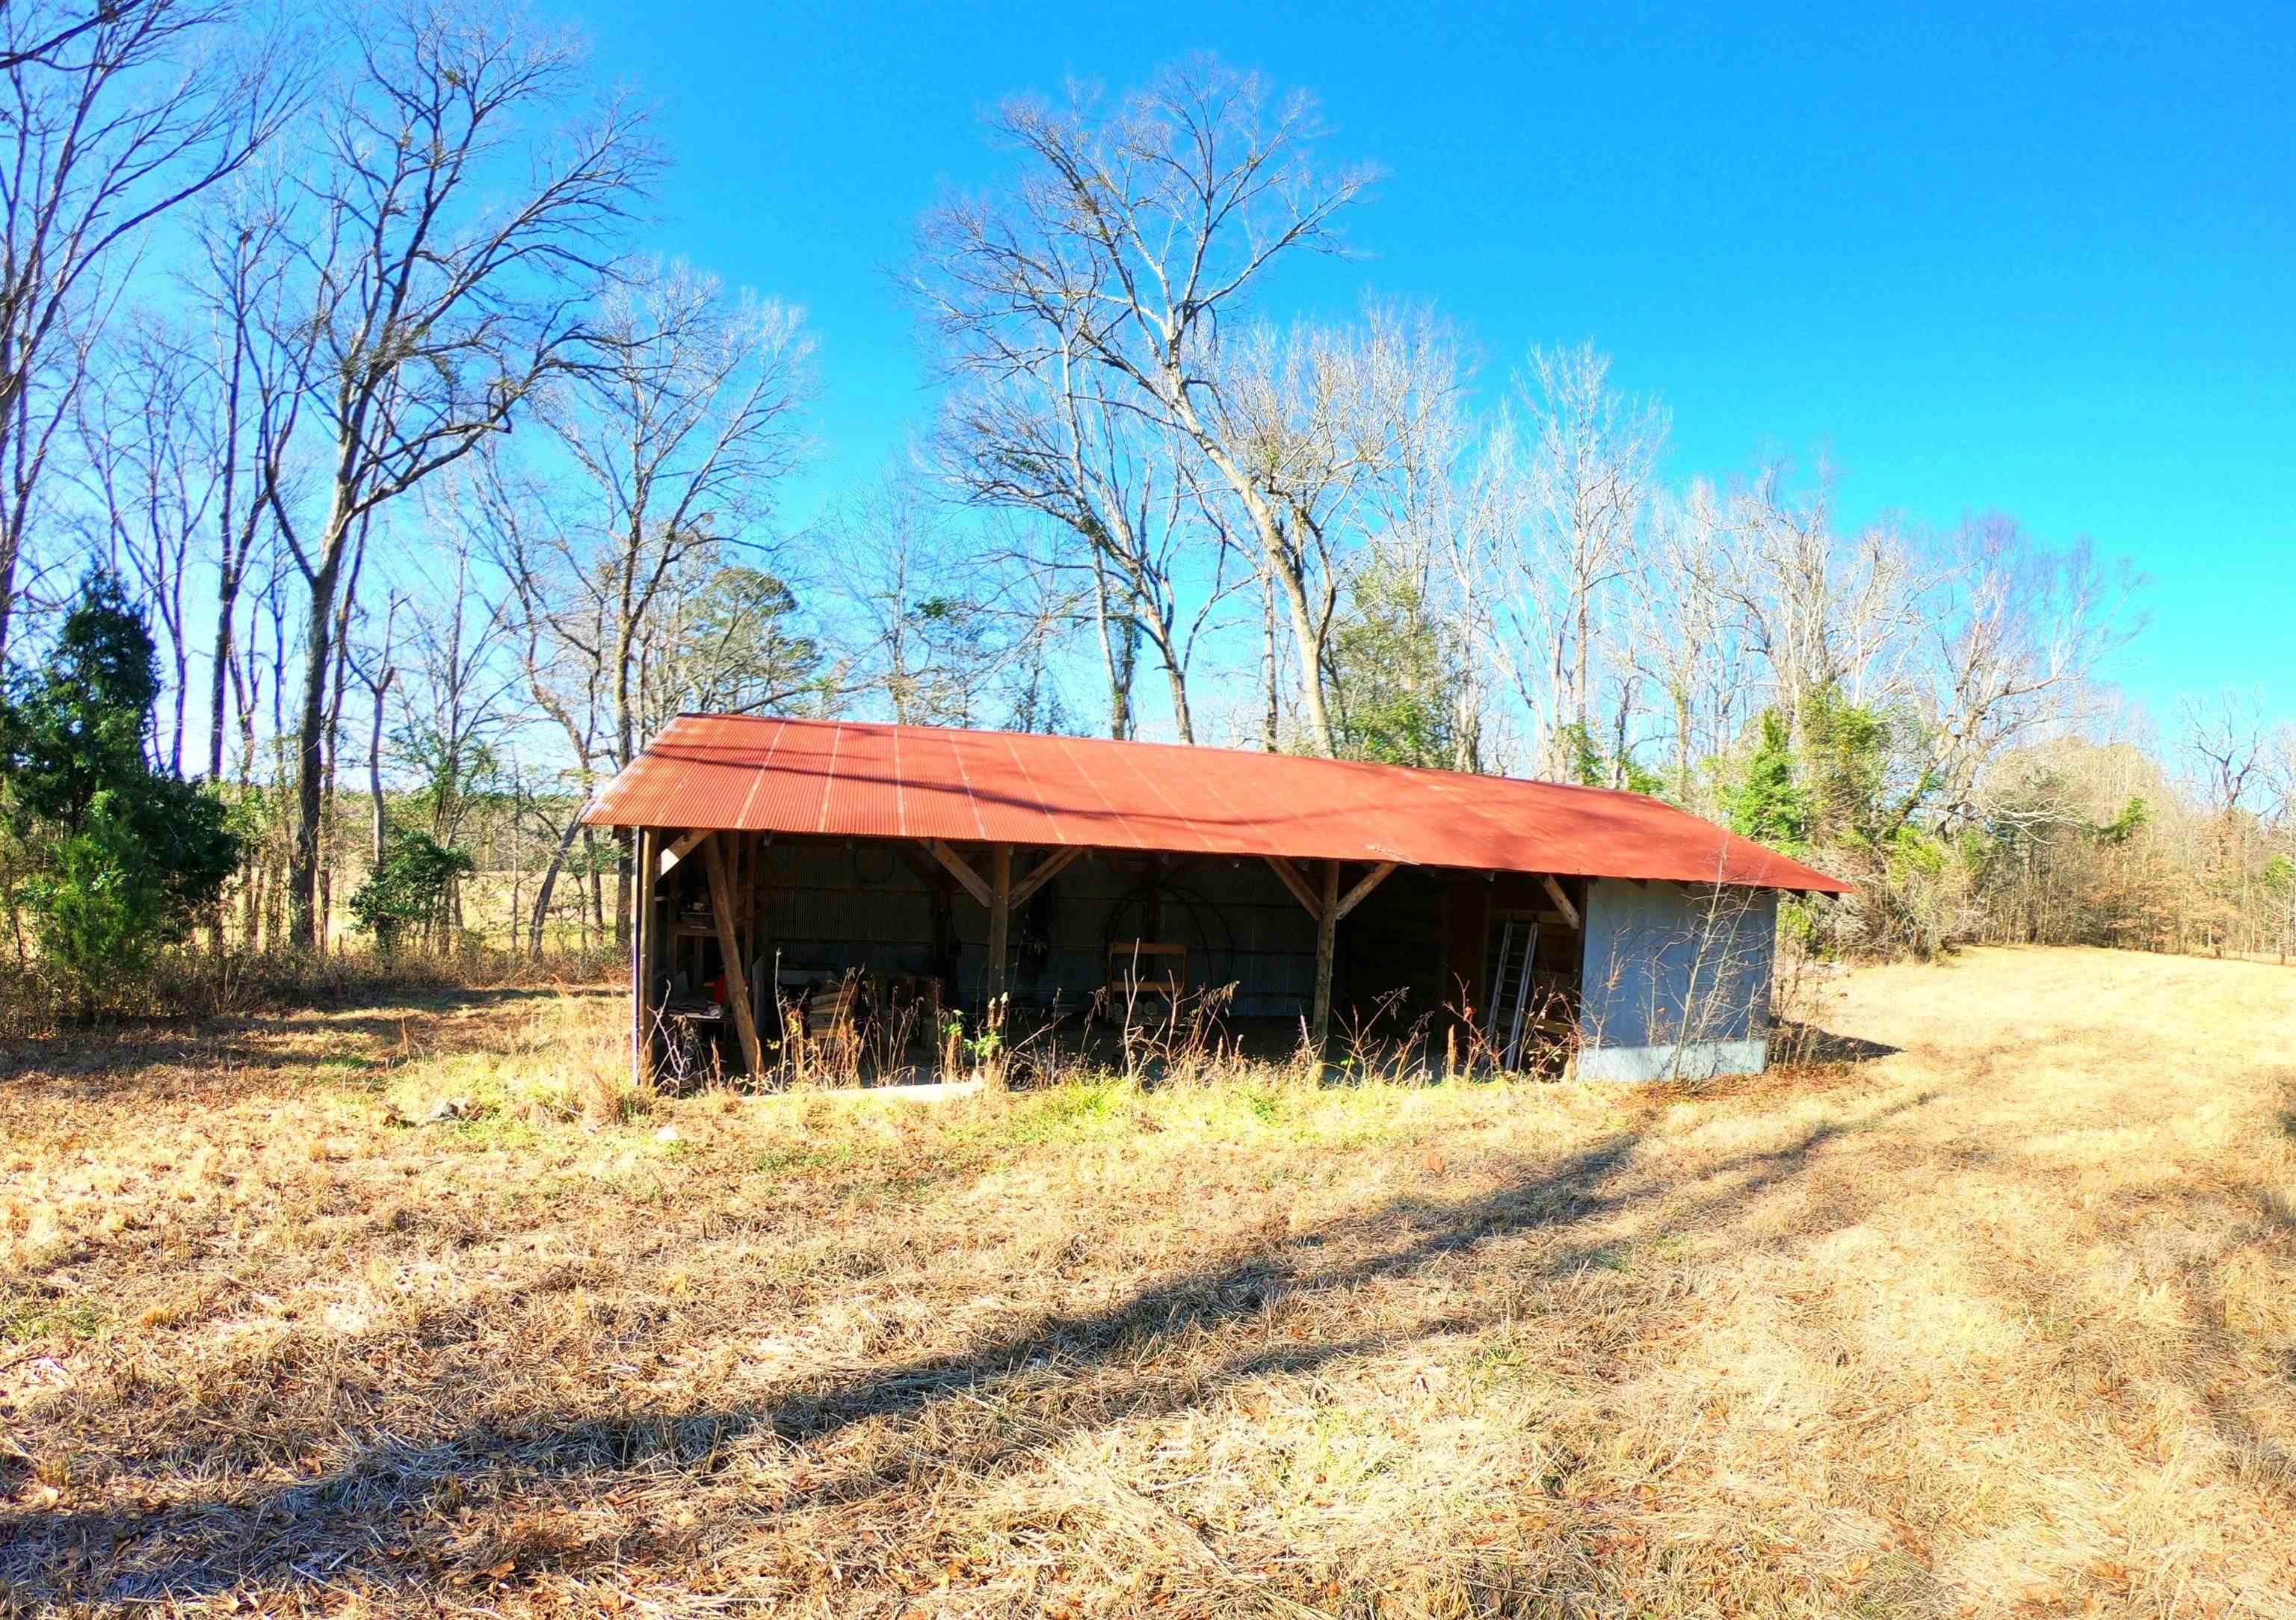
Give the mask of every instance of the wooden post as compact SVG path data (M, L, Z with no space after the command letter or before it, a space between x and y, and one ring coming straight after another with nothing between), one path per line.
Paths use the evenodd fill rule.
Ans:
M723 964L726 1001L737 1029L749 1074L754 1077L763 1075L762 1045L750 1000L748 979L742 961L733 914L734 895L723 836L713 836L703 845L716 928Z
M984 973L984 1016L991 1016L988 1007L1006 994L1007 961L1012 889L1013 852L1011 845L998 844L991 847L991 872L989 888L988 959Z
M647 847L654 864L644 871L641 893L645 922L644 951L641 959L646 986L646 1045L649 1076L652 1069L656 1040L660 1033L660 1013L652 996L662 976L664 959L671 951L661 913L659 870L670 835L666 829L650 829Z
M1329 1030L1337 921L1339 914L1341 862L1328 859L1324 864L1321 902L1317 913L1316 961L1311 1037L1319 1056L1325 1050Z
M778 1000L778 983L772 929L767 913L765 866L770 835L752 835L747 889L750 961L762 980L763 998L771 1027L775 1027L778 1038L784 1038ZM751 997L754 1016L758 994L753 986Z
M652 914L653 857L657 841L653 830L643 827L636 830L632 879L635 891L631 964L632 982L632 1083L641 1092L650 1084L652 1067L651 958L655 929Z

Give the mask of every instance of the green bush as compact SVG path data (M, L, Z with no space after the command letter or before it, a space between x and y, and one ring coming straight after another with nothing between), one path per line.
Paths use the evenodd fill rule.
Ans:
M455 883L475 870L472 857L462 849L442 846L421 830L395 827L386 833L383 856L349 900L349 909L357 924L373 936L379 950L388 955L398 949L411 929L435 942L444 939Z
M0 699L0 830L7 839L12 903L30 914L44 970L89 1016L130 992L162 948L181 941L238 864L240 839L227 829L225 806L213 793L152 766L144 746L160 688L154 647L144 621L113 577L98 571L85 581L44 672L12 678Z

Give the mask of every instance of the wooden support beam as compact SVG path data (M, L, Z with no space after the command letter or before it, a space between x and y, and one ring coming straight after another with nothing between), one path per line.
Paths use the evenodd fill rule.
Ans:
M1324 863L1321 904L1317 912L1317 942L1311 1038L1318 1055L1325 1050L1329 1030L1339 899L1340 863L1334 860Z
M1575 929L1584 929L1581 915L1554 877L1542 873L1539 880L1546 893Z
M709 837L709 830L690 830L682 833L665 848L659 848L657 877L668 875L688 855ZM656 831L653 841L659 846L662 832Z
M1021 906L1041 888L1086 852L1081 846L1068 846L1057 849L1038 862L1022 880L1013 886L1009 904L1015 908Z
M1321 904L1296 867L1286 858L1277 855L1265 856L1267 863L1294 896L1311 916L1320 919L1322 912Z
M1013 889L1013 848L1008 844L992 846L988 952L984 975L984 996L987 1003L993 1003L1006 994L1007 964Z
M724 839L711 837L703 843L716 930L720 949L726 1000L738 1033L749 1074L754 1077L764 1074L762 1046L749 992L749 984L740 952L734 916L734 890Z
M1377 864L1338 902L1335 920L1342 920L1365 898L1390 875L1398 868L1398 862L1384 862Z
M653 862L658 836L652 829L641 827L636 830L636 858L633 863L634 904L631 968L632 977L632 1083L641 1093L650 1085L652 1065L652 949L656 928L653 918Z
M938 862L980 903L993 909L993 902L989 886L954 848L942 839L925 839L926 847Z

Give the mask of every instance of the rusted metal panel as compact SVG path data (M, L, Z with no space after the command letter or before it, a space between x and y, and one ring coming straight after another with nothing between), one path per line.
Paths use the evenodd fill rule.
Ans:
M595 825L697 828L1250 856L1636 879L1847 893L1848 884L1645 796L1545 782L1231 750L1023 734L751 716L683 716L676 720L592 802L585 819Z

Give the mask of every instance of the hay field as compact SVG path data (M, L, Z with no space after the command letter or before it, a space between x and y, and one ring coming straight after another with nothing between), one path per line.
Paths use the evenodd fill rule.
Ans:
M1019 1616L2296 1616L2296 971L2267 965L2072 951L1978 951L1943 965L1864 970L1830 986L1816 1021L1861 1047L1831 1067L1695 1092L1524 1084L1316 1089L1274 1072L1142 1094L1111 1084L945 1103L714 1094L637 1105L616 1093L618 1004L603 993L504 992L12 1050L0 1090L0 1581L25 1610Z

